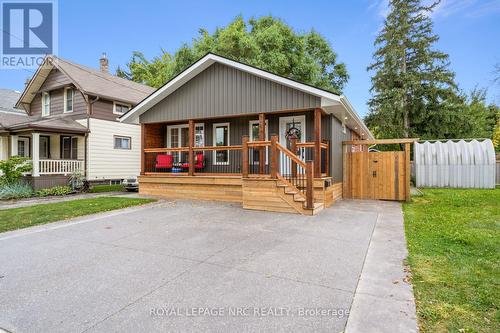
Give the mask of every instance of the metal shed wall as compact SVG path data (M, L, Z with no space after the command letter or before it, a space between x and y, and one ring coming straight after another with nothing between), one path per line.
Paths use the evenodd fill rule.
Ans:
M432 143L428 141L421 143L415 143L414 156L416 183L417 187L438 187L461 188L495 188L495 153L492 141L488 139L480 142L476 140L467 142L463 140L456 142L452 141Z

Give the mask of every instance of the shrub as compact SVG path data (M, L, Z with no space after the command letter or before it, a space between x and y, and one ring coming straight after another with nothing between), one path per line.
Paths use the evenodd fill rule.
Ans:
M45 189L37 190L36 195L40 197L51 196L60 196L69 194L73 192L73 191L70 186L56 186L54 187Z
M33 195L33 191L32 187L28 184L21 182L16 182L18 183L4 184L0 185L0 199L4 200L11 199L15 199L31 197Z
M18 183L23 173L30 172L32 169L32 162L28 158L24 157L17 156L13 156L6 160L0 160L0 170L2 174L0 177L0 184L14 184Z

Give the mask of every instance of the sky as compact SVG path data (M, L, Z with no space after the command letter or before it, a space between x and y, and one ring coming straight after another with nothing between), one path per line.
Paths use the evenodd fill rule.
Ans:
M184 43L190 43L201 27L212 33L216 27L224 27L239 14L246 18L272 15L280 18L298 32L306 32L313 28L327 39L338 56L338 60L346 64L350 77L344 93L362 117L368 112L366 103L370 97L371 74L365 70L371 62L375 48L373 42L387 14L387 0L351 0L311 1L275 0L229 1L162 1L88 0L84 1L58 0L59 36L58 55L64 58L97 69L101 52L106 52L110 62L110 68L113 72L118 66L124 67L131 57L133 51L141 51L149 58L160 54L161 49L173 53ZM434 30L441 38L434 47L450 55L451 68L456 74L456 81L461 89L468 91L476 87L488 89L488 101L500 104L500 84L494 84L494 65L500 63L500 0L442 0L432 15ZM15 69L11 70L0 70L0 88L23 90L25 80L35 71Z

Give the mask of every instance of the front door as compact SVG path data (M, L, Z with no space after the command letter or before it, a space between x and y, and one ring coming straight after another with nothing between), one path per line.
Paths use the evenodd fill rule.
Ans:
M280 130L279 138L279 142L288 149L291 149L290 142L286 136L287 132L290 128L294 127L298 129L300 133L300 135L297 142L306 142L306 118L305 115L295 116L279 117L279 132ZM299 149L299 156L298 156L301 160L305 161L305 149L301 148L303 149ZM284 164L282 163L282 159L280 159L280 173L283 174L284 172Z

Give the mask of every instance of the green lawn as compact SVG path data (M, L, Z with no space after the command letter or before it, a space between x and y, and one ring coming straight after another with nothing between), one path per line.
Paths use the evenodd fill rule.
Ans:
M500 198L500 189L490 190L473 190L427 189L422 197L414 197L413 202L404 205L406 237L408 242L409 256L408 260L411 267L421 332L455 332L459 333L476 332L500 332L500 326Z
M113 185L95 185L91 187L90 192L93 193L111 192L116 191L123 191L125 190L122 184L115 184Z
M97 197L99 198L81 199L63 202L43 204L26 207L0 210L0 232L8 231L71 218L90 214L112 210L149 203L155 201L154 199L126 198L122 197Z

